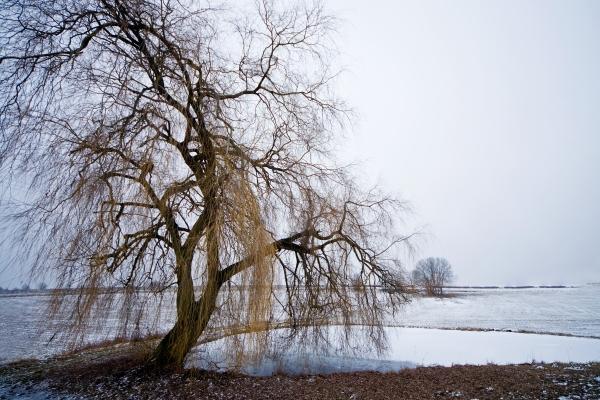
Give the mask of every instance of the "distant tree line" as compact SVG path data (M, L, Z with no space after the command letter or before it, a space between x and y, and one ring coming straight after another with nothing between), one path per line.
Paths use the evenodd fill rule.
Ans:
M34 288L31 287L29 283L24 283L18 288L4 288L0 285L0 293L18 293L22 292L39 291L43 291L48 289L48 285L44 282L41 282Z

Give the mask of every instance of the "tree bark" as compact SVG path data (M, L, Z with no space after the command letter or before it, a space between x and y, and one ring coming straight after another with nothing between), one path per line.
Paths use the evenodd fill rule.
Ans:
M178 313L177 321L173 327L161 341L155 350L151 359L152 363L159 368L182 368L186 357L189 352L195 345L208 324L211 315L214 311L220 285L215 284L211 284L206 287L201 299L194 303L189 311L190 315L182 315Z

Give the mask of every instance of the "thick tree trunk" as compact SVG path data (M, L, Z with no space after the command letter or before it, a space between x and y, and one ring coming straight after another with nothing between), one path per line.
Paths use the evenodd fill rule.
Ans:
M188 312L183 314L178 312L178 317L174 326L161 341L155 350L151 360L158 368L182 368L187 355L197 342L200 336L204 331L215 308L217 298L220 285L216 284L211 284L206 287L200 300L193 303Z
M171 330L168 333L161 341L155 350L151 361L157 366L161 368L182 368L186 355L187 355L195 342L193 333L190 328L185 323L180 320L178 320Z
M206 174L213 178L205 181L209 183L202 190L206 197L206 238L206 282L201 298L195 302L194 285L191 270L194 249L198 238L186 242L179 254L177 272L178 276L177 305L177 320L174 326L161 341L156 349L152 358L154 364L161 368L169 367L182 368L187 355L194 346L205 329L215 308L218 293L223 282L219 275L219 244L216 197L214 182L214 156L209 160ZM210 142L206 142L205 147L210 148Z

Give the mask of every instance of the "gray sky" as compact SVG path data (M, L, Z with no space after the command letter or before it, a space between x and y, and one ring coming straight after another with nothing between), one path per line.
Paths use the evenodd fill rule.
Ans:
M342 150L345 161L361 160L363 179L377 183L411 203L414 211L410 226L426 226L427 235L420 239L418 256L445 256L453 265L460 284L552 284L600 281L600 23L600 1L508 1L433 0L391 1L326 0L326 7L341 18L337 40L346 72L341 78L339 94L348 100L359 117ZM0 272L0 286L17 286L24 279L7 270Z
M342 20L338 41L347 72L339 89L359 114L359 120L348 140L352 143L345 157L362 160L365 175L411 202L415 213L414 224L426 224L429 235L420 242L420 256L445 256L453 264L459 283L484 284L557 283L581 283L600 280L600 39L600 1L461 1L335 1L326 3Z

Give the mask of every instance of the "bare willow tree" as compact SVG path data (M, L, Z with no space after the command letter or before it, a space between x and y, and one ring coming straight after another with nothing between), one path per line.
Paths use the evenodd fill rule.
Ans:
M428 296L443 296L443 287L447 285L453 280L454 276L451 265L445 258L437 257L429 257L418 262L412 273L412 278L413 284L422 288Z
M122 324L158 312L146 297L175 292L176 321L156 349L151 360L160 365L182 365L186 356L208 327L245 327L249 330L267 329L285 321L294 333L332 321L349 329L353 325L370 326L370 338L379 339L384 313L402 302L402 289L382 294L377 290L399 266L396 248L407 239L394 233L393 214L402 205L374 190L360 191L345 168L336 166L330 144L346 119L345 105L334 96L332 79L337 75L330 67L332 20L318 4L280 7L267 1L253 4L254 14L181 0L4 0L0 6L0 160L4 182L19 178L30 187L13 217L19 222L7 226L22 254L29 255L34 273L52 272L62 287L78 288L76 301L57 294L54 311L70 311L72 331L98 319L100 311L112 307L115 296L126 297L121 314Z

